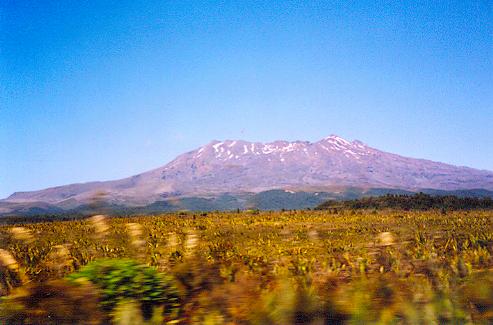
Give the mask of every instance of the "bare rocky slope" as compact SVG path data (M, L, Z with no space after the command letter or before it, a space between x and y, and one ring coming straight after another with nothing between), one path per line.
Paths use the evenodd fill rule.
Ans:
M381 188L414 191L429 189L448 191L478 189L493 190L493 172L465 167L460 167L432 161L405 157L375 149L359 141L348 141L340 137L333 135L316 142L298 141L293 142L277 141L270 143L256 143L238 140L214 141L193 151L183 154L164 166L144 173L120 180L66 185L32 192L16 192L2 202L12 204L42 202L66 209L100 200L128 206L136 206L185 197L216 197L223 194L257 193L274 189L297 192L336 192L349 188Z

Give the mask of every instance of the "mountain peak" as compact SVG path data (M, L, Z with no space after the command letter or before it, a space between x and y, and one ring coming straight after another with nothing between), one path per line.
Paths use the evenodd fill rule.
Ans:
M337 135L333 134L330 135L322 139L321 141L328 142L333 142L338 143L342 145L350 145L351 143L351 142Z
M312 145L316 143L323 142L329 142L336 143L340 145L346 145L357 144L367 146L363 142L356 140L351 142L335 134L332 134L314 143L304 140L297 140L291 141L281 140L277 140L270 142L260 142L248 141L236 139L216 140L216 139L203 146L197 149L209 147L214 147L217 151L221 146L230 147L234 147L238 145L243 145L250 146L252 145L260 147L284 146L297 145Z

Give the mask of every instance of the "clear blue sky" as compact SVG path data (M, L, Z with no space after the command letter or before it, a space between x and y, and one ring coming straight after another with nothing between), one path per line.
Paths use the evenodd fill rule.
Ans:
M404 155L493 170L493 6L491 1L372 1L169 1L6 1L0 3L0 198L15 192L76 182L122 178L163 165L179 154L193 149L214 139L241 139L266 142L278 139L314 141L333 133L348 139L358 139L374 147Z

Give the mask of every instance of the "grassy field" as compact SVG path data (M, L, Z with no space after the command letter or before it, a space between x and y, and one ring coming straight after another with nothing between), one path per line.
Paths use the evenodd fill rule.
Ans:
M254 324L368 324L493 323L493 211L446 212L364 211L341 210L337 211L307 211L216 213L187 213L126 218L95 217L81 220L0 226L0 293L3 297L0 307L0 323L92 323L111 322L123 324L143 323Z

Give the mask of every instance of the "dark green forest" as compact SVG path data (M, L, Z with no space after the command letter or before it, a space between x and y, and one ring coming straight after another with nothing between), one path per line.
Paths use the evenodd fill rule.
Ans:
M329 200L316 207L321 210L338 208L357 209L386 209L419 210L430 210L434 209L449 210L493 209L493 199L489 197L461 197L449 195L445 196L435 196L423 193L419 193L412 195L392 194L376 197L366 197L358 199L342 201Z

